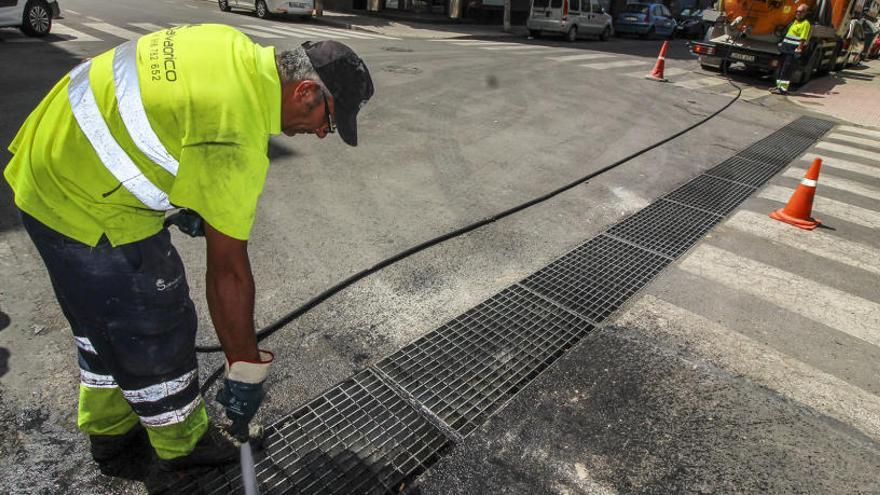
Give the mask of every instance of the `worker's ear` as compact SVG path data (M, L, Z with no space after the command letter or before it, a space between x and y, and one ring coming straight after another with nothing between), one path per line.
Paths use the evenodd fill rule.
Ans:
M309 105L313 103L315 99L319 97L320 86L315 81L309 80L305 80L298 83L294 91L295 96L298 101Z

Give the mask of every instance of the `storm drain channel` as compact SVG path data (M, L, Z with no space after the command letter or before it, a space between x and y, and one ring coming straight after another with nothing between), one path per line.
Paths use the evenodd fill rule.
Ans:
M660 271L686 251L759 188L834 126L832 122L803 116L627 218L538 271L347 380L268 427L265 448L257 454L257 476L263 494L395 494L511 400L513 396L653 279ZM219 474L215 471L174 488L174 492L220 494L241 492L239 469L236 465Z

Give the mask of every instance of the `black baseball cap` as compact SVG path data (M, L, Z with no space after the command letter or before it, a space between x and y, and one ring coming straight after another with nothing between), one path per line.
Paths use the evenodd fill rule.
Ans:
M330 40L317 42L307 42L302 45L315 70L332 96L335 103L334 113L336 126L344 142L352 146L357 146L357 125L356 120L358 112L374 93L374 89L370 74L363 60L347 46L339 42Z

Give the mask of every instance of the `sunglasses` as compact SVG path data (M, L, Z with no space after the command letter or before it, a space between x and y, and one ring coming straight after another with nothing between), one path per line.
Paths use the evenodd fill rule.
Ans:
M324 103L325 111L325 118L327 126L327 133L330 134L335 133L336 130L336 126L331 117L328 100L325 93L322 89L322 95Z

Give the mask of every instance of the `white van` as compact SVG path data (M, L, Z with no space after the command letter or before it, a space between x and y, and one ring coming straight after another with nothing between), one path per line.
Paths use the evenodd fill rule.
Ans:
M52 20L60 15L60 8L56 0L0 0L0 27L18 27L28 36L46 36L51 30Z
M255 12L258 17L262 18L266 18L276 15L291 15L305 17L312 17L315 13L314 0L279 1L277 0L218 0L218 4L221 11L228 12L234 8Z
M532 0L530 14L526 23L530 36L536 37L544 33L562 33L568 41L575 41L578 37L594 36L604 41L610 37L613 33L612 17L606 13L598 0Z

